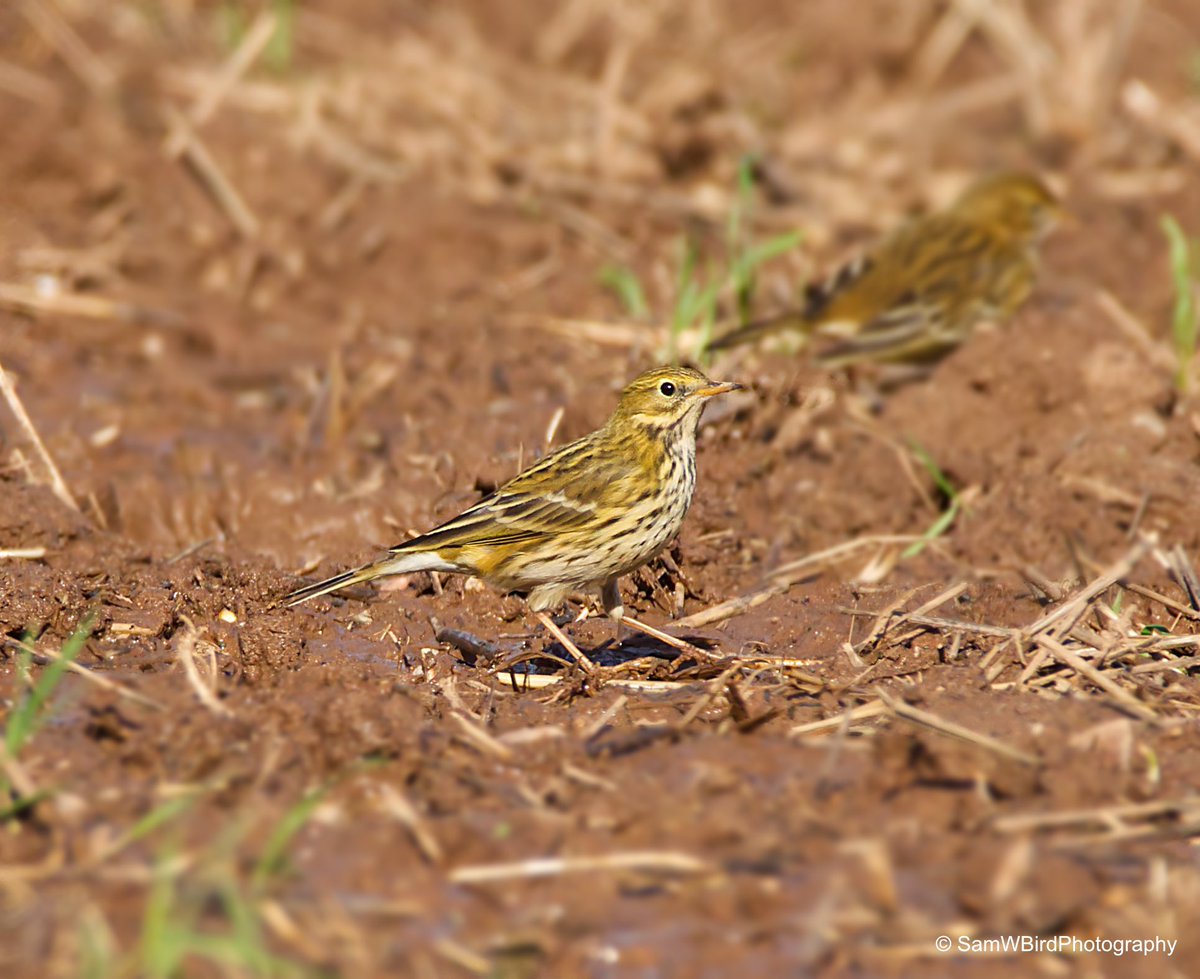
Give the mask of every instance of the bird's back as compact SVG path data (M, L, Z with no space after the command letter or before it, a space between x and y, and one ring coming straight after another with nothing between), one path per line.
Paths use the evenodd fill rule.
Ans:
M846 266L823 286L810 290L805 313L808 329L817 338L817 359L828 365L867 358L888 361L934 360L962 341L966 332L982 317L1010 312L1028 293L1031 280L1022 245L950 211L907 222L884 241L868 256Z

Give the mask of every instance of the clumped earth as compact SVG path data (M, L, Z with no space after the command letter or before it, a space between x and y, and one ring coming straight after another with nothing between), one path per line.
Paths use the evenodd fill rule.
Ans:
M5 976L144 975L1029 975L1197 975L1195 834L1200 831L1200 584L1200 377L1171 348L1174 291L1161 215L1200 231L1200 100L1193 75L1200 11L1186 1L992 6L980 23L935 3L390 4L200 5L27 3L0 12L0 359L30 422L0 406L0 616L6 733L0 842L0 970ZM944 202L974 173L1021 166L1052 174L1074 219L1047 244L1037 296L1009 325L983 330L924 379L870 395L871 377L824 373L787 350L739 351L708 368L751 388L705 416L696 504L671 553L624 584L633 611L697 644L684 657L596 618L566 627L599 665L590 675L568 664L515 597L424 573L288 610L277 601L306 575L333 573L455 513L545 449L602 423L624 381L669 353L683 237L697 243L696 281L718 281L738 248L800 229L804 243L758 268L751 302L766 313L910 211ZM1174 955L940 953L940 935L1179 940ZM35 694L61 654L77 657L42 705ZM635 275L647 309L601 284ZM731 323L736 303L723 287L712 310Z

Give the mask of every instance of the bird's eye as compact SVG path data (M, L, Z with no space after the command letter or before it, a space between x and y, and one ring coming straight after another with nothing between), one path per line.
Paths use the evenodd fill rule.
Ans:
M676 387L674 383L669 381L663 381L661 384L659 389L662 395L669 397L674 395L676 391Z

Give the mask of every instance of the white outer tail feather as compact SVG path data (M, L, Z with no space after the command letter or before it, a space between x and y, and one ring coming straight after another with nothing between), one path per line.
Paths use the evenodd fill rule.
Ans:
M290 607L353 585L382 577L421 571L461 572L460 568L445 561L434 551L421 551L391 556L297 589L285 597L285 604Z

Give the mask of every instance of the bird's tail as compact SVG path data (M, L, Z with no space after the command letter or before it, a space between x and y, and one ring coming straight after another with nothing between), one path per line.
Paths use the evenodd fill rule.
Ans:
M792 331L799 333L811 331L813 323L806 310L794 309L748 323L715 339L707 348L711 351L718 351L754 342L767 336L783 332Z
M830 320L833 302L871 270L872 262L868 257L860 257L841 266L834 275L824 281L809 283L805 288L799 306L746 324L718 338L709 345L708 350L717 351L753 342L768 336L785 332L806 336L820 329Z
M297 589L284 596L283 602L288 608L309 600L350 586L386 576L425 570L456 570L438 556L436 552L427 551L394 555L333 576Z

